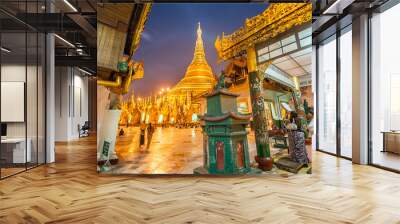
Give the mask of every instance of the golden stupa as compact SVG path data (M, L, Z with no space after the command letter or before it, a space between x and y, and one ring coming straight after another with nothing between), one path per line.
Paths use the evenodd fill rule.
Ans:
M190 95L194 97L205 93L211 90L215 86L216 80L212 70L208 63L206 59L205 54L202 37L202 31L199 23L198 22L197 34L197 38L193 58L191 63L188 67L186 71L185 75L182 80L179 81L177 85L172 88L170 94L173 95Z

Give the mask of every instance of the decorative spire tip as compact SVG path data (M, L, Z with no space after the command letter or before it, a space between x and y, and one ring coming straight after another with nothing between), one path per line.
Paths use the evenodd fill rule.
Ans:
M198 22L198 27L197 32L198 36L201 36L202 32L200 22Z

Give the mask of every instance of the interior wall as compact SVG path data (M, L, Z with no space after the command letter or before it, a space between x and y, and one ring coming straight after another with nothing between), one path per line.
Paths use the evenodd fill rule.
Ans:
M68 141L68 136L69 130L68 119L70 116L69 106L69 102L70 98L69 93L70 76L67 67L56 67L55 70L56 75L55 76L55 87L56 85L55 92L55 122L56 126L55 131L55 141Z
M72 96L73 102L72 116L71 125L71 133L72 139L79 137L78 125L82 126L88 119L88 78L85 76L81 76L84 74L75 68L74 67L73 74L74 79L72 84L73 86Z
M79 138L78 125L82 126L87 121L89 116L88 87L88 77L76 68L70 67L56 67L55 76L55 117L56 130L55 135L55 141L68 141Z
M1 67L1 82L22 82L26 83L25 78L26 73L26 69L25 65L13 64L3 64ZM7 122L7 137L25 137L25 122ZM30 99L26 102L31 102L36 99L36 89L33 93L33 89L27 87L27 98L35 98L35 99ZM36 74L36 68L32 66L27 66L28 74L30 74L34 69ZM28 114L28 120L31 120L29 116L32 116L32 114ZM36 83L32 83L32 85L36 85ZM35 80L29 80L30 82ZM1 109L6 109L5 107ZM33 126L28 126L31 127Z
M1 67L1 82L24 82L26 86L26 98L25 96L26 108L23 110L26 110L26 120L23 122L5 122L7 125L7 138L23 138L27 137L29 146L28 161L34 164L39 163L44 163L44 128L43 116L44 100L44 92L42 66L20 64L16 63L10 64L4 63ZM7 110L7 108L2 108L2 110ZM13 111L6 111L9 112Z

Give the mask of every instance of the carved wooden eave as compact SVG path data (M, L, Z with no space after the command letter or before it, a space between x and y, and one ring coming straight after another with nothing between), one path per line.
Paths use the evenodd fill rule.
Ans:
M140 43L142 33L144 29L145 24L148 18L149 14L151 10L152 4L150 3L147 3L143 4L143 10L142 10L137 24L137 28L132 38L132 42L130 50L130 55L133 55L134 53L137 49Z
M116 71L118 62L123 54L129 55L133 55L138 48L143 31L152 6L150 3L142 4L123 3L119 4L103 4L98 6L97 27L97 67L102 69L104 73L101 77L108 80L111 71Z
M225 35L224 33L216 38L215 45L218 55L218 60L228 60L240 55L250 47L258 43L266 41L288 31L293 28L307 23L311 23L312 15L312 3L273 3L262 13L252 18L246 20L245 25L230 35Z

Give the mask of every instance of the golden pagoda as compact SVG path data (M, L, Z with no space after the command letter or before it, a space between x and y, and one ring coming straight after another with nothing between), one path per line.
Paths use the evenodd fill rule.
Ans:
M197 38L193 58L191 63L188 67L186 71L185 75L182 80L180 80L176 86L171 89L170 94L173 95L189 95L195 97L207 92L211 90L215 86L216 80L212 70L208 63L206 59L205 54L202 37L202 31L199 23L198 22L197 34Z

